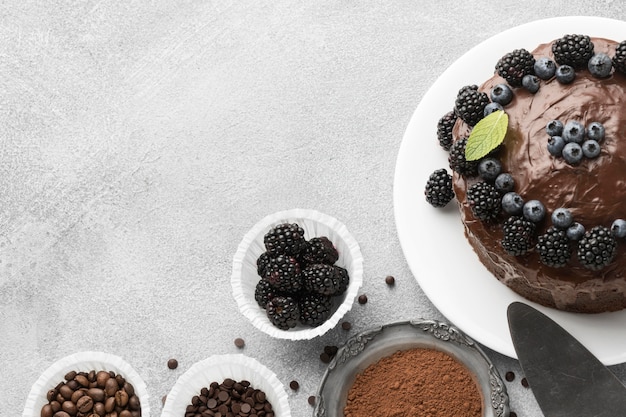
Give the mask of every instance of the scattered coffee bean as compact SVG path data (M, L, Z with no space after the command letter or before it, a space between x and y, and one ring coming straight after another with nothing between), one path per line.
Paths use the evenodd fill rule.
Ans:
M388 286L394 286L395 284L395 279L394 277L389 275L390 276L386 276L385 281Z
M514 380L515 379L515 375L514 372L510 371L508 371L507 373L506 371L505 377L506 381L510 382Z
M359 304L361 304L362 305L367 303L368 299L367 295L363 294L361 294L360 296L359 294L358 300Z
M314 396L309 396L308 399L308 403L312 406L314 406L316 402L316 397Z
M274 412L271 403L268 402L264 392L252 387L249 381L238 381L228 378L221 383L213 382L207 387L202 388L199 395L193 396L190 403L186 408L185 416L220 417L224 417L228 416L233 417L274 417Z
M524 377L521 381L522 386L524 386L526 388L530 387L529 386L527 379Z
M242 348L245 346L245 342L244 339L240 338L236 338L234 341L234 343L236 347L241 349Z
M41 417L103 416L108 413L114 413L118 417L141 417L141 407L139 398L135 394L134 387L120 375L110 371L98 371L93 370L89 372L82 372L70 371L65 376L65 381L58 384L52 389L47 392L48 403L41 408Z
M296 381L294 380L290 382L290 388L295 391L297 391L299 388L299 383Z
M174 370L172 369L176 369L178 366L178 362L177 360L172 358L173 359L169 359L167 363L168 368Z
M346 330L350 330L352 326L350 322L344 321L341 325L342 329L348 331Z

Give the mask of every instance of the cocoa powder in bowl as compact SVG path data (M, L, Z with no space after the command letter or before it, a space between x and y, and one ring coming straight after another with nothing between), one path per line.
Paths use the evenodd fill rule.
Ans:
M434 417L462 416L467 417L482 417L482 396L472 373L464 366L447 353L437 350L425 348L413 348L406 350L402 350L379 360L358 374L348 393L347 401L344 411L344 417L370 417L374 415L381 417L427 416Z

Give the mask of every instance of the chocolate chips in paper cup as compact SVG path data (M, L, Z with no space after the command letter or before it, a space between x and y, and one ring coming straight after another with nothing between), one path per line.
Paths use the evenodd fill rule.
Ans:
M102 352L80 352L60 359L49 367L34 384L28 396L22 417L72 417L82 415L103 415L114 413L119 417L149 417L149 398L145 383L136 371L120 357Z

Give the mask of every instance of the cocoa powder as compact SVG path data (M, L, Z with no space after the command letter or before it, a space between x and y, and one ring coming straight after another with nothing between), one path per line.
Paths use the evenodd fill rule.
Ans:
M356 379L349 391L344 412L344 417L407 417L412 416L435 417L453 416L478 417L482 416L482 397L474 378L468 369L448 354L434 349L414 348L397 352L376 362L357 375Z

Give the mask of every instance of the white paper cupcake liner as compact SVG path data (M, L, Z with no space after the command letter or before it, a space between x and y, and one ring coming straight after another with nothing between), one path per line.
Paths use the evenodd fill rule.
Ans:
M271 403L276 417L291 417L288 398L283 385L273 372L253 358L240 354L228 354L226 355L215 355L194 364L183 374L179 377L167 396L161 416L166 417L177 417L184 416L187 407L191 402L193 397L199 394L202 388L207 387L213 382L221 383L226 377L238 381L247 380L254 389L262 390L266 395L267 400Z
M251 228L242 239L234 256L231 280L233 295L242 314L249 319L256 328L275 338L294 340L305 340L320 336L336 326L341 319L351 308L363 281L363 258L358 244L344 224L332 217L314 210L300 209L293 209L268 215ZM340 256L335 264L346 269L350 278L349 286L342 296L335 297L334 312L330 318L320 326L312 328L300 324L294 328L287 330L282 330L272 325L263 309L259 307L254 297L255 287L260 278L257 272L257 259L265 250L263 237L271 228L285 222L296 223L303 228L307 240L316 237L325 236L333 242Z
M47 392L61 382L65 381L64 376L71 371L84 372L105 370L121 374L127 381L133 385L136 394L140 400L142 417L150 417L149 398L146 384L137 372L126 362L122 358L108 353L87 351L76 353L65 357L55 362L44 371L32 387L27 399L22 416L27 417L39 417L43 406L48 403L47 398Z

